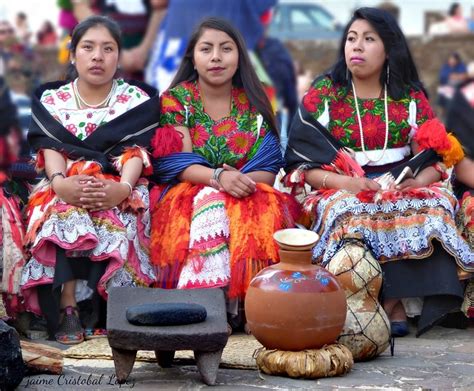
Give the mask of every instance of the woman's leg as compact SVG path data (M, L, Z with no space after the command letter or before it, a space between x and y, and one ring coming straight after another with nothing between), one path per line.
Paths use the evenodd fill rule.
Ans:
M77 280L73 280L67 282L63 284L61 295L60 306L61 310L69 306L74 307L77 305L75 297L76 281Z

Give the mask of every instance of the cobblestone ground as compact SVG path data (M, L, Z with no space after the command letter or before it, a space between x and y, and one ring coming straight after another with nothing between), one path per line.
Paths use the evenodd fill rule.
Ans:
M262 389L356 389L425 390L429 389L442 390L474 390L474 326L471 322L469 329L461 330L436 327L419 338L415 338L413 333L407 337L396 340L394 357L387 351L375 360L363 363L356 363L352 371L343 377L314 380L300 380L264 375L254 370L219 369L216 386L212 390L230 389L235 390ZM70 390L102 390L119 388L115 380L113 361L107 360L80 360L66 359L64 374L60 376L40 375L25 378L18 390L29 390L65 389ZM196 366L191 365L180 365L167 369L162 369L153 363L136 362L128 382L120 387L125 389L150 390L181 390L206 388L201 382Z

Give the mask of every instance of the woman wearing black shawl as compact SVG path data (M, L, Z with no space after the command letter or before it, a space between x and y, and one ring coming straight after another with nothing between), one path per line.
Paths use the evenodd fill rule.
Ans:
M28 137L31 145L38 153L37 166L45 170L46 177L33 191L27 208L28 230L26 241L31 258L23 270L22 287L27 307L34 312L43 312L47 318L49 331L60 343L71 344L81 342L84 338L98 336L97 325L101 298L107 298L107 290L114 286L148 286L154 281L154 275L148 259L149 221L147 181L140 176L151 168L146 148L151 135L159 120L157 91L151 87L114 78L120 54L120 32L117 25L105 17L93 16L76 26L71 39L71 62L78 76L66 82L51 83L40 87L33 98L32 121ZM81 325L76 304L76 300L92 297L93 310ZM76 284L77 280L87 281L87 286ZM83 288L79 296L75 286Z
M392 335L402 336L408 333L405 311L400 299L410 297L424 297L423 307L415 309L421 316L418 326L418 335L425 331L450 311L459 309L462 299L462 287L457 278L456 264L465 270L474 270L474 253L457 232L454 217L457 199L439 181L446 177L443 165L438 163L434 149L439 154L443 152L443 162L449 165L461 149L434 117L418 75L404 36L393 17L387 12L373 8L362 8L357 10L345 29L338 60L329 74L315 80L305 96L291 127L286 157L288 166L287 180L291 186L306 183L317 190L305 197L304 206L312 220L312 229L319 233L321 238L313 250L314 260L327 264L348 239L361 240L381 263L384 274L383 298L385 308L392 322ZM412 177L399 177L400 183L394 183L406 165L410 168ZM412 155L420 150L424 151L412 161ZM347 146L355 153L351 156L347 151Z
M447 116L447 128L454 133L464 147L466 157L455 166L453 182L453 186L456 194L460 201L460 206L457 216L458 227L462 234L474 250L474 139L473 135L474 127L474 62L468 66L468 73L469 79L458 88L448 109ZM464 301L462 307L463 312L470 318L474 318L474 279L471 278L466 287Z

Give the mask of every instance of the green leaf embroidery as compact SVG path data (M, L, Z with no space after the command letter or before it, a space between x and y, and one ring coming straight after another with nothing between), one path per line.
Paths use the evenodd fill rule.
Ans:
M84 127L85 126L85 122L80 122L78 126L80 127Z

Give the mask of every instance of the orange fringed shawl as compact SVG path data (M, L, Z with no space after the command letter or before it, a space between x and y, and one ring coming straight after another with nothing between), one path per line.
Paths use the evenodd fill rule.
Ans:
M279 261L277 247L272 236L276 230L293 226L300 213L300 206L290 195L279 192L270 186L259 183L255 193L243 199L226 196L225 207L230 223L229 251L231 255L230 263L231 269L231 280L228 294L230 298L244 296L252 278L263 268ZM182 183L173 187L164 197L160 203L155 205L152 214L151 255L152 263L164 268L169 267L180 272L189 255L190 227L193 209L193 199L204 186ZM165 282L165 286L171 288L171 279Z

